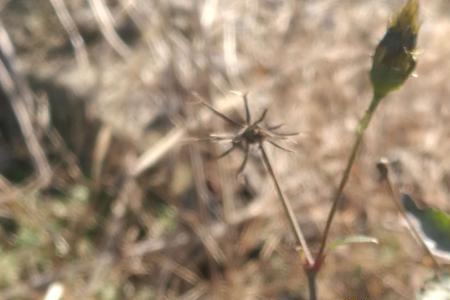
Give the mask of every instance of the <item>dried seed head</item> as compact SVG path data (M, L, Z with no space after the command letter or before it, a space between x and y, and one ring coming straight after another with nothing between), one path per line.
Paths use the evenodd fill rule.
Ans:
M373 58L373 63L370 75L375 95L381 98L390 92L400 87L410 75L416 66L416 60L415 53L418 33L420 25L418 20L419 4L419 0L409 0L404 6L392 19L388 27L386 34L376 48Z

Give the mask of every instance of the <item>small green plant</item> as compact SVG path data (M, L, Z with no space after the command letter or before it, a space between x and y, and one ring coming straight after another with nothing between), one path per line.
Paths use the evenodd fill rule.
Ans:
M316 258L317 263L323 259L322 255L324 252L330 228L345 186L347 182L358 151L360 148L366 130L380 102L391 92L401 87L402 85L411 74L416 65L416 59L415 55L417 38L419 27L418 15L419 11L419 4L418 0L409 0L402 9L395 15L390 23L385 35L376 48L370 73L373 90L373 96L368 108L363 116L360 120L356 132L356 137L345 169L336 193L333 199L333 204L327 220L320 249Z

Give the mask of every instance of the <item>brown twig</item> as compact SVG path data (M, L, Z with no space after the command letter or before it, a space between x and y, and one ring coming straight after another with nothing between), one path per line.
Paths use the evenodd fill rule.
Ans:
M309 266L311 266L314 264L314 260L310 250L308 246L303 233L297 222L296 218L289 200L285 196L280 186L276 175L273 169L272 165L264 147L262 143L260 143L259 148L261 152L263 161L274 183L278 196L282 203L290 224L293 231L298 244L301 246L304 253Z
M290 202L285 196L282 190L269 158L263 144L264 142L268 142L274 146L283 150L290 151L274 142L277 140L284 140L291 136L297 134L275 132L273 128L278 128L278 126L267 127L262 125L268 112L266 108L256 120L252 122L252 118L248 102L247 93L242 93L245 113L245 120L241 123L235 121L217 110L212 106L201 99L199 99L202 104L219 117L234 127L236 127L240 130L230 138L226 137L225 139L232 143L231 147L222 154L221 157L225 156L233 151L237 146L244 151L245 157L238 170L238 175L245 167L250 149L252 145L258 146L261 153L263 162L275 186L278 196L281 201L292 230L296 239L297 244L303 251L306 261L303 266L308 278L312 290L310 290L310 300L316 300L315 280L317 271L314 268L316 265L303 233L297 221ZM221 141L220 136L210 136L211 140Z

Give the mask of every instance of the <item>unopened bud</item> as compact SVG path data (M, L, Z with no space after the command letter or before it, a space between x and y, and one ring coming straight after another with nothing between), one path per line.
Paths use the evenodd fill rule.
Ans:
M390 92L400 87L410 75L416 66L416 59L415 54L417 41L417 37L420 25L418 20L419 4L419 0L409 0L402 9L394 16L389 25L386 34L376 48L373 58L373 63L370 75L375 95L380 99Z

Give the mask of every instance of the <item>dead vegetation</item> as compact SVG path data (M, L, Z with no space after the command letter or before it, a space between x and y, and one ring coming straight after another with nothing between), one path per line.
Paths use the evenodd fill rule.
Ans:
M249 91L250 104L256 115L268 107L267 124L285 123L290 131L300 131L291 155L275 148L267 150L309 243L317 250L332 196L344 165L356 125L371 96L368 74L371 52L384 31L387 18L402 1L300 1L290 0L276 1L88 0L1 1L1 20L5 30L0 42L11 39L13 58L3 52L9 48L2 43L2 63L13 63L14 85L8 91L3 72L0 111L0 299L42 299L57 283L64 288L64 299L306 299L307 288L287 222L257 152L250 151L246 168L240 176L235 176L243 157L239 150L220 160L215 159L228 146L194 142L194 137L230 130L196 102L193 92L239 120L242 101L229 90ZM444 0L423 3L423 21L419 43L418 78L409 80L404 89L391 95L380 107L366 135L362 151L354 167L330 238L356 233L378 237L381 245L344 248L330 255L318 281L322 299L410 299L431 273L425 254L408 235L384 189L377 180L376 163L382 155L396 161L396 180L401 188L427 204L449 211L450 167L449 91L450 24L447 17L450 7ZM10 103L20 103L27 108L17 109Z

